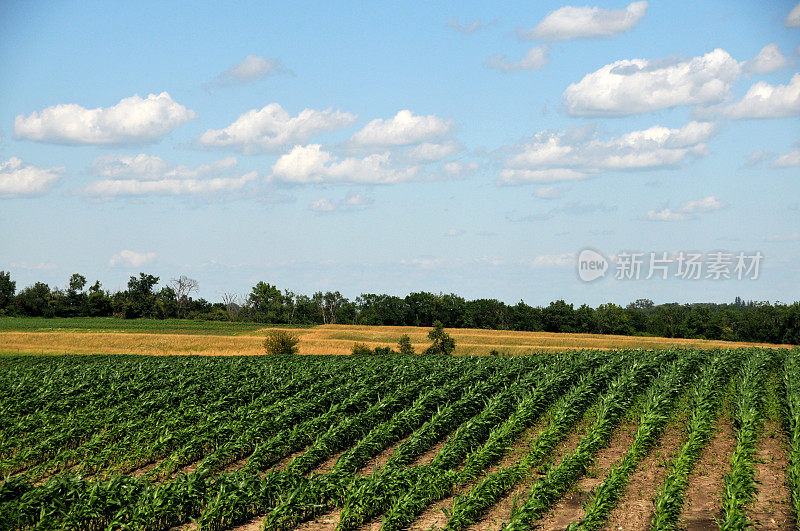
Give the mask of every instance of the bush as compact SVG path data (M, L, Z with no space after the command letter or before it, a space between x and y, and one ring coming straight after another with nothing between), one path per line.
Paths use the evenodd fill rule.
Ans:
M263 344L267 354L274 355L292 355L298 353L298 347L299 339L296 335L284 330L270 330L267 334Z
M411 343L410 338L407 334L403 334L400 338L398 342L398 346L400 354L410 355L411 354L415 354L415 349Z
M452 353L455 348L455 340L448 334L444 330L443 324L438 320L433 323L434 329L428 333L428 338L433 341L432 345L426 349L425 354L440 354L447 355Z
M368 346L362 343L355 343L352 348L351 355L371 355L373 352Z
M501 355L499 351L495 349L492 349L489 354L491 356L499 356Z
M383 347L376 347L374 350L374 354L377 355L387 355L398 354L391 347L385 346Z

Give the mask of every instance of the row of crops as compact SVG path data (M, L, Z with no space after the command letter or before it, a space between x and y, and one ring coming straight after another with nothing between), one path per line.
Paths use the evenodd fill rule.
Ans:
M790 461L784 464L795 516L800 514L800 361L797 351L748 349L711 351L679 350L554 353L512 358L415 356L163 358L127 356L0 357L0 529L165 529L191 523L203 529L229 529L258 517L264 529L288 529L335 511L339 529L356 529L378 520L386 530L407 529L428 509L446 499L447 530L489 525L485 519L492 507L522 485L525 495L503 526L507 529L531 529L585 475L625 418L637 425L631 444L608 471L572 529L602 529L622 497L631 476L659 440L669 422L685 417L686 435L662 485L653 494L652 529L672 529L679 525L692 475L721 415L731 415L736 441L720 502L719 527L740 530L753 524L749 511L758 495L756 452L770 411L776 411L785 431ZM576 445L552 463L553 453L581 423L585 427ZM521 456L511 462L506 457L515 444ZM381 455L381 465L368 470L368 464Z

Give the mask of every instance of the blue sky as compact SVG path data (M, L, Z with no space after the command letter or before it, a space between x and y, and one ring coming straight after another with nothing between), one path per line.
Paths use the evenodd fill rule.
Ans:
M795 1L735 2L461 2L455 3L239 2L186 4L165 2L0 2L0 269L10 271L20 287L38 280L62 287L74 271L101 281L106 289L124 289L128 277L143 270L167 280L185 274L200 281L200 296L218 301L223 291L244 294L260 279L300 293L337 289L350 298L366 292L405 293L422 290L542 304L561 298L577 303L627 302L644 297L659 301L800 300L800 6ZM757 278L732 279L684 279L671 269L666 279L619 280L614 273L625 253L666 253L674 268L680 253L699 253L707 265L713 253L763 255ZM585 247L600 251L610 262L608 275L590 283L579 280L575 259Z

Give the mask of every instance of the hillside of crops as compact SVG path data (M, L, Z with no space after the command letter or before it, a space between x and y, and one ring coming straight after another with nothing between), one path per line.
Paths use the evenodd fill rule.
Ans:
M557 529L794 528L800 507L800 356L798 351L753 348L726 350L673 349L546 352L533 356L436 356L430 355L198 357L94 356L3 356L0 364L0 529L507 529Z

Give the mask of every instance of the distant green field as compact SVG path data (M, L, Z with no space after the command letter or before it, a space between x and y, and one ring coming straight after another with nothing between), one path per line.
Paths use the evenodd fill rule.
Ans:
M63 332L74 331L132 332L178 334L198 334L237 335L261 329L268 326L260 323L240 322L208 321L177 319L158 320L148 319L124 319L104 317L94 318L82 318L0 317L0 331L59 331Z

